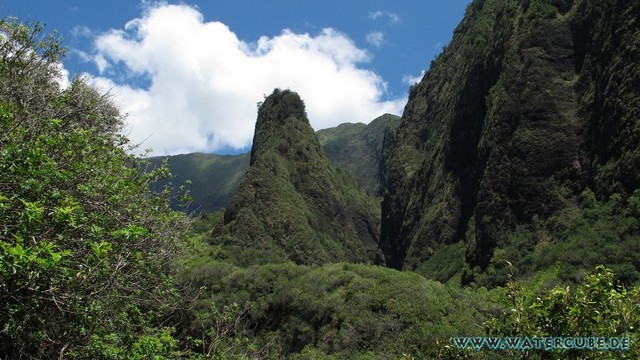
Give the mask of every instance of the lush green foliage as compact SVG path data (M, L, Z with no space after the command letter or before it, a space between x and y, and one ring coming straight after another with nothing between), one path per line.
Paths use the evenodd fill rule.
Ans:
M150 327L163 310L177 301L168 282L169 269L166 265L175 254L174 246L188 224L184 216L170 210L165 194L148 192L149 184L165 173L164 167L148 173L144 171L144 162L126 153L127 140L118 133L123 120L107 99L77 78L65 90L58 87L58 60L63 53L56 38L43 36L40 25L28 26L9 19L0 21L0 129L0 311L0 357L19 358L87 357L121 358L118 353L139 354L138 359L156 353L166 353L175 346L175 341L168 338L168 329Z
M557 277L558 268L539 273L536 277L518 281L510 280L505 288L497 288L492 293L492 298L499 301L501 309L484 323L485 336L493 338L572 337L619 338L628 338L628 350L613 350L601 351L590 349L573 349L569 350L555 349L503 350L475 349L469 342L463 351L453 341L447 344L440 345L441 358L454 359L556 359L560 358L579 359L637 359L639 355L638 341L640 320L637 310L640 305L640 287L626 288L616 278L613 272L605 267L599 265L577 285L569 286L561 285L549 286L550 281Z
M588 274L582 283L574 288L558 286L539 294L534 293L513 282L508 283L505 299L506 311L499 317L486 322L487 334L491 336L583 336L606 337L629 337L631 346L629 351L594 351L574 350L567 352L556 351L546 354L542 352L529 354L528 358L578 357L585 359L637 359L640 355L640 349L637 345L640 338L638 330L640 325L640 287L626 289L615 277L612 271L602 266L598 266L593 273ZM511 356L522 355L512 351Z
M623 283L630 284L637 283L640 279L640 260L637 255L640 251L640 190L628 197L614 194L605 202L598 201L592 191L586 189L581 196L578 204L567 207L545 220L536 218L530 225L517 227L515 231L508 236L502 247L496 250L489 266L483 274L476 268L475 281L483 285L492 286L505 283L514 270L518 276L527 275L556 266L560 269L559 276L562 280L581 281L586 269L592 269L598 265L603 264L612 269Z
M557 266L541 272L534 277L516 282L510 280L505 288L485 289L460 289L457 284L442 285L413 273L396 271L376 266L341 263L312 267L287 263L240 267L224 261L212 261L211 256L219 250L207 244L207 235L196 232L191 241L192 254L182 262L182 283L192 291L188 298L193 300L182 317L186 321L178 328L185 329L192 351L204 354L212 349L231 357L249 356L258 358L325 359L443 358L496 359L529 358L556 358L560 354L551 352L483 351L461 351L451 343L450 338L462 336L629 336L635 344L637 336L639 296L637 287L627 291L608 269L601 267L574 286L558 285L562 269ZM573 355L589 358L615 358L623 355L634 359L637 355L634 351L626 353L584 351ZM214 216L201 221L203 229L216 220Z
M630 336L634 345L638 340L640 289L626 287L640 279L638 258L640 205L637 170L637 61L637 2L540 0L472 1L450 47L434 62L424 81L412 88L404 120L396 131L382 120L369 129L356 125L336 128L362 135L352 143L340 140L336 129L313 135L301 99L293 92L276 90L260 106L248 173L226 210L204 214L187 234L188 219L168 208L173 190L148 191L150 186L167 173L166 167L152 167L127 152L128 141L120 133L122 118L108 100L78 78L65 88L59 86L58 60L64 53L57 38L41 35L41 28L3 19L0 26L0 358L158 359L167 358L205 359L289 358L294 359L482 358L639 357L637 346L627 353L462 352L450 346L450 336ZM361 263L377 261L377 206L346 171L335 171L317 139L340 159L339 141L359 155L365 143L374 154L376 167L386 170L382 246L390 266L415 269L409 273ZM211 167L208 156L191 156L197 172ZM589 276L583 273L598 264L605 264L619 274L600 266ZM226 163L234 174L242 165ZM211 190L198 183L197 192ZM459 282L474 285L460 289Z
M462 241L455 244L446 245L437 250L429 259L421 264L415 271L420 274L429 279L433 279L445 283L451 281L460 284L462 271L460 270L464 268L464 253L465 249L464 244Z
M451 335L481 335L483 330L480 326L488 313L498 311L490 302L487 291L478 290L473 292L427 280L415 273L403 272L376 266L339 263L313 267L284 263L239 267L224 261L212 261L211 256L219 250L207 244L206 233L192 237L193 256L183 262L182 282L192 291L193 304L184 308L192 309L181 318L189 320L181 326L193 340L193 351L205 352L214 347L234 356L245 354L258 357L267 356L299 358L354 358L370 359L399 358L404 354L418 358L435 357L440 349L436 344L446 344ZM209 314L235 314L233 327L218 323L221 318ZM225 336L220 336L221 331L207 332L217 328L228 329Z

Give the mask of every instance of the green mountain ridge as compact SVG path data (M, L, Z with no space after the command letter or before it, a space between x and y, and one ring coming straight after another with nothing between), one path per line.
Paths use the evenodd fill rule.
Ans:
M624 249L636 249L638 240L635 202L638 197L640 152L639 148L637 66L638 4L610 0L607 6L597 6L585 1L472 1L449 46L433 62L421 82L412 87L402 120L387 114L367 124L345 124L315 133L334 167L349 172L371 196L384 195L381 208L381 237L379 246L388 267L415 271L444 282L459 274L465 283L503 284L514 270L517 275L529 275L560 262L564 279L579 279L583 270L602 263L612 267L626 281L640 281L640 261ZM234 174L228 184L211 188L229 191L217 199L228 198L241 177ZM195 195L200 207L207 196ZM608 252L597 251L606 243Z
M316 134L325 152L335 167L349 172L368 193L374 196L382 196L382 181L384 169L383 148L385 141L390 142L400 121L400 116L385 114L373 120L367 125L361 123L357 124L342 124L334 128L319 130Z
M173 176L171 179L164 179L154 184L154 189L159 190L169 183L175 186L183 186L191 192L192 200L184 210L191 212L207 211L211 212L224 208L233 195L249 166L250 152L234 155L225 155L198 153L152 157L148 159L152 168L156 168L166 160L168 168ZM323 129L316 132L319 141L334 167L347 171L358 183L363 188L372 195L381 196L381 183L384 163L382 157L383 141L390 141L401 117L394 115L386 114L374 119L369 125L346 123L333 128ZM174 200L174 208L181 209L178 199Z
M579 279L583 270L601 263L610 266L627 281L640 280L640 261L623 249L635 249L638 238L635 222L639 155L637 64L637 3L610 2L600 7L584 1L472 1L449 46L436 58L420 83L413 86L401 121L389 114L366 124L345 124L315 133L334 167L348 171L371 196L384 195L381 210L381 249L388 267L415 271L443 282L459 274L465 283L478 282L487 285L503 284L513 271L524 276L561 262L563 277ZM174 173L194 180L194 206L213 211L230 198L241 177L235 173L219 177L223 186L189 173L187 167ZM597 250L608 242L607 253ZM217 191L221 196L201 195Z
M223 155L199 153L165 156L149 158L150 168L155 168L167 160L167 166L172 175L171 179L164 179L154 184L154 188L158 190L169 184L176 186L185 186L189 191L192 198L185 210L189 212L214 211L225 207L231 197L236 190L249 165L250 154L246 153L235 155ZM173 203L174 208L181 209L179 199L175 199Z

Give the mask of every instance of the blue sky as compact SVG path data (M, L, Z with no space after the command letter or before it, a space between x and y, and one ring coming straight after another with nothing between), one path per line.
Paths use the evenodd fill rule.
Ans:
M81 74L103 91L110 91L115 102L127 116L127 135L143 149L152 148L154 156L198 151L225 153L241 151L250 146L256 114L256 104L276 87L297 91L306 103L310 122L316 130L348 122L368 122L387 111L401 115L410 84L416 81L451 38L454 28L462 18L469 0L402 0L310 1L306 0L252 1L247 0L162 2L150 1L9 0L0 5L0 16L17 16L21 21L44 21L47 30L57 30L70 50L62 65L72 74Z

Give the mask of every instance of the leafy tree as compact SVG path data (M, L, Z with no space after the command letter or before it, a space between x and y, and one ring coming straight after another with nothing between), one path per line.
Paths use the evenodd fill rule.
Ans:
M106 95L101 95L82 79L75 79L64 88L59 61L65 52L56 35L44 35L42 24L23 24L14 19L3 19L0 25L0 358L50 358L68 356L80 358L122 358L123 354L135 358L174 354L178 342L171 336L172 329L157 325L155 321L176 302L176 295L170 283L170 261L175 254L177 242L188 226L188 219L169 209L166 191L158 193L149 191L149 184L168 173L164 167L145 173L145 162L127 152L131 147L121 132L123 118Z

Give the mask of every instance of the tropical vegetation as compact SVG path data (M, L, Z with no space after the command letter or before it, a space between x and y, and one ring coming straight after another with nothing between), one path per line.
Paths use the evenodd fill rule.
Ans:
M212 212L193 212L188 189L170 186L175 180L164 161L136 156L122 130L124 118L107 94L98 93L84 78L64 79L60 63L66 52L59 38L45 32L42 24L0 19L0 359L414 359L431 358L472 359L639 358L640 294L640 191L638 187L638 62L638 3L625 1L487 0L471 2L450 46L435 61L422 82L412 87L403 119L383 116L371 128L351 124L315 134L309 125L303 101L294 91L277 89L261 103L246 176L227 180L228 188L198 204L218 201L226 207ZM502 350L462 348L455 338L616 337L629 340L628 350L550 349ZM368 157L366 168L356 168L337 143ZM213 162L233 173L244 165L222 156ZM185 162L207 169L210 158L198 155ZM205 193L206 182L198 182L197 193ZM202 170L202 177L219 176Z

